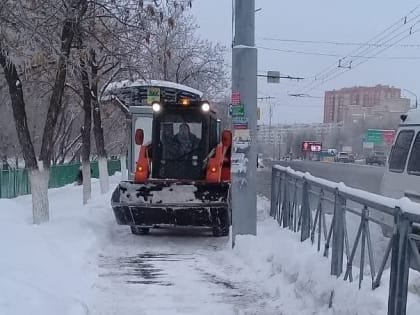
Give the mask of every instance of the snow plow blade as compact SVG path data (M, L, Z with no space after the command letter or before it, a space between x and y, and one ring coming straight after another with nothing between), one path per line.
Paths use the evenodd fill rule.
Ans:
M161 180L159 181L151 181L141 184L137 184L130 181L122 181L116 188L112 196L111 203L116 220L118 224L141 227L149 227L165 225L178 226L189 226L212 227L214 236L228 235L231 218L229 197L230 183L216 183L167 181Z

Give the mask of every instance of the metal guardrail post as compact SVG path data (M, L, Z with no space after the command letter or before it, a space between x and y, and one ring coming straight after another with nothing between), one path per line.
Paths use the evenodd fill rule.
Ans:
M294 182L293 195L293 199L290 214L289 225L289 229L294 230L292 231L297 232L297 225L298 221L297 219L299 210L298 212L298 210L299 206L297 198L298 192L297 194L298 188L298 181L296 178Z
M274 217L275 219L276 214L278 211L278 204L279 200L278 196L281 192L281 186L280 188L281 180L280 175L281 177L280 171L274 167L272 168L271 177L271 193L270 216Z
M304 179L302 189L302 193L301 214L302 221L301 230L301 243L310 237L310 218L311 212L309 202L309 185L306 179Z
M406 310L410 260L409 234L411 233L412 225L409 219L404 216L404 214L400 214L395 216L396 231L395 231L392 249L390 280L388 303L388 315L406 315Z
M336 188L335 195L334 214L333 225L334 223L333 230L332 248L331 265L331 275L334 275L338 277L342 274L343 266L344 244L344 232L345 226L344 221L346 200L339 194L339 190Z
M285 172L284 183L284 196L282 204L281 218L280 219L282 223L283 228L285 228L289 226L290 211L290 191L288 174L286 173Z
M276 219L279 225L281 226L282 216L282 210L284 202L283 196L285 195L286 180L285 179L285 173L281 171L279 171L279 180L278 199L278 204L276 210Z

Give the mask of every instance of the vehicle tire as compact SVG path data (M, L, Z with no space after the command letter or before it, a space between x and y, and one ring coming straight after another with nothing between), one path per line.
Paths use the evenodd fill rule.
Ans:
M132 234L139 235L145 235L149 234L150 230L150 228L145 228L137 226L130 226L130 227Z
M229 224L225 224L221 226L220 236L228 236L229 234L229 229L230 231Z
M218 237L225 236L229 236L230 222L229 208L228 211L222 211L224 212L218 214L217 221L213 227L213 236Z
M229 226L227 225L221 225L219 226L213 226L213 231L212 229L213 235L214 237L218 237L227 236L229 235Z

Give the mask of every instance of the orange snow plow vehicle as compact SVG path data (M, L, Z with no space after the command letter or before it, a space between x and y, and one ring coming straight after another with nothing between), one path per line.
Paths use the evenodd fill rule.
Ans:
M218 132L218 125L216 115L208 102L186 98L182 98L174 102L153 102L152 106L153 114L151 130L147 131L140 127L132 130L132 139L139 148L138 157L134 167L132 180L120 182L113 193L111 203L118 224L129 225L133 234L147 234L153 227L178 226L199 226L212 228L214 236L228 236L231 223L230 188L230 170L232 135L230 131ZM146 132L150 140L144 143Z

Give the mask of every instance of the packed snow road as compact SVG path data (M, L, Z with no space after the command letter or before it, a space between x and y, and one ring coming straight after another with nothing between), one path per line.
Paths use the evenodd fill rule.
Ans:
M263 290L255 283L239 279L235 279L234 275L239 267L234 265L226 253L229 249L230 243L229 238L213 238L209 232L204 230L153 230L151 235L145 236L136 236L131 234L127 228L115 228L110 234L109 244L102 249L98 257L99 277L95 287L95 297L94 302L90 309L93 314L161 314L282 314L279 309L269 304Z
M329 262L308 242L300 243L298 234L279 228L276 222L268 217L269 201L261 196L258 200L258 236L239 236L232 251L230 237L214 238L207 230L152 230L150 235L138 236L131 234L129 228L116 225L109 202L111 194L99 195L99 182L93 182L93 199L85 206L81 205L82 194L80 186L70 186L50 190L51 221L38 227L31 224L30 195L10 200L0 199L0 247L2 251L0 258L0 314L15 315L27 314L52 315L199 314L282 314L286 315L347 314L386 314L389 274L386 270L380 289L372 291L367 280L359 292L357 286L329 276ZM415 273L410 279L408 314L417 314L420 310L420 277ZM259 171L259 180L261 184L269 182L270 169ZM115 186L119 179L117 175L111 179ZM262 193L268 188L264 185L259 188Z

